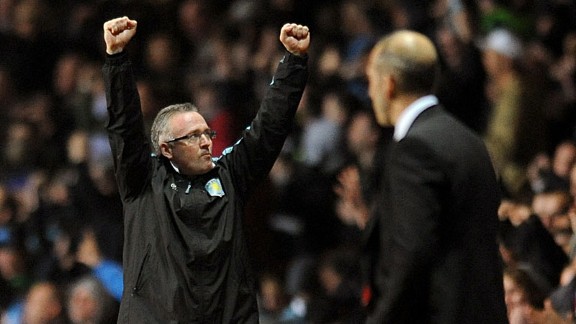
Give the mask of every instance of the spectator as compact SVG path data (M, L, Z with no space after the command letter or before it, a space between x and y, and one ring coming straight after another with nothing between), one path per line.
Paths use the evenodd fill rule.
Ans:
M113 299L100 282L99 280L91 276L85 276L72 283L68 290L66 306L66 311L69 319L72 324L104 324L116 322L119 303Z
M567 190L550 190L550 191L539 193L534 196L532 204L532 208L539 217L543 225L551 234L558 245L564 250L567 255L570 255L572 248L570 241L573 234L572 230L571 221L569 215L570 210L573 205L573 201L572 198Z
M538 281L531 277L531 272L529 268L517 267L505 269L503 278L508 319L510 324L533 323L547 323L545 320L544 301L549 292L549 287L544 288L538 285Z
M158 99L158 106L150 108L152 111L147 114L148 119L152 119L160 109L170 103L182 101L186 97L182 90L182 85L185 79L181 67L181 54L177 40L169 32L157 31L153 34L144 42L143 65L142 63L141 79L148 81L152 88L152 94Z
M61 293L55 285L49 282L38 282L31 287L21 308L21 313L11 314L5 318L7 324L13 324L22 323L31 324L43 324L48 323L61 324L65 324L66 322L63 300Z
M361 279L357 275L360 271L359 256L358 251L345 248L339 248L326 252L319 263L317 274L319 278L321 290L310 302L309 310L307 318L311 323L362 323L365 319L365 315L361 305L360 298Z
M102 251L102 243L107 240L106 232L102 231L98 232L96 227L89 226L84 229L78 246L77 257L78 261L91 268L93 276L98 279L106 290L116 301L120 302L123 292L123 270L121 264L104 255Z
M556 287L559 283L560 275L563 268L568 264L568 257L562 248L555 241L550 231L546 229L539 218L534 212L530 203L515 201L504 200L501 204L498 212L500 217L499 237L501 246L501 251L505 264L514 268L517 264L527 264L540 276L546 281L549 287Z
M6 288L6 294L11 305L17 304L25 295L32 284L33 280L26 263L26 252L23 245L21 234L16 226L0 226L0 281L4 281Z
M378 126L372 112L364 109L359 109L350 118L346 131L346 148L351 157L350 165L341 170L337 177L338 183L335 189L338 199L336 203L336 214L344 224L356 226L363 229L368 219L372 200L377 195L379 183L378 168L375 167L381 159L381 152L386 145L384 141L386 132Z
M35 263L34 272L34 276L40 280L52 282L57 285L59 289L63 289L76 280L90 272L90 268L84 264L78 262L76 255L77 250L80 239L79 226L76 222L62 219L56 223L52 224L47 231L49 235L48 242L52 249L47 251L49 252Z
M310 113L309 118L303 127L301 140L302 146L303 164L307 167L319 171L319 173L327 176L331 176L344 164L344 147L340 144L344 139L344 126L348 118L349 111L353 108L347 103L345 98L336 91L338 90L333 90L324 94L320 100L318 109L315 107L308 107ZM318 110L316 115L314 110Z
M564 140L555 147L552 159L545 153L541 153L535 156L527 170L528 179L529 179L532 191L536 194L545 191L563 190L568 191L570 186L570 173L576 159L576 146L573 140Z
M479 134L483 134L486 126L489 110L488 102L483 88L486 78L486 73L482 64L480 52L471 40L464 39L453 25L446 23L437 25L434 35L440 54L442 66L441 78L436 93L449 112Z
M528 164L536 154L544 149L545 143L543 129L539 124L542 120L538 114L539 107L534 107L527 100L526 85L523 81L522 73L518 68L519 61L523 52L523 42L510 31L503 29L497 29L490 32L486 37L481 46L483 63L488 77L485 88L491 109L484 138L499 177L507 194L513 196L519 195L527 190L528 183L526 177Z
M283 315L288 303L288 297L285 291L283 283L277 276L270 274L262 274L259 283L259 300L260 316L259 321L263 324L282 323L284 320Z

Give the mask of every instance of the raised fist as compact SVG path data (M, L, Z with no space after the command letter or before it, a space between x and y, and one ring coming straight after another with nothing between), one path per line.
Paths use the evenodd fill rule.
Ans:
M121 17L110 20L104 23L103 27L104 31L104 38L106 45L106 52L111 55L122 52L124 48L136 33L137 22L126 17Z
M290 53L301 56L307 53L310 43L310 32L307 26L300 25L291 23L293 24L285 24L281 29L280 36L279 38L284 46Z

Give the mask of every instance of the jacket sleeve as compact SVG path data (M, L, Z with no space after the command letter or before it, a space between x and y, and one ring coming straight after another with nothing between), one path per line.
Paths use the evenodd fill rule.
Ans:
M135 79L132 70L132 66L125 53L107 56L103 69L109 121L106 126L113 155L116 179L118 184L120 194L123 200L128 200L136 196L143 188L148 178L152 163L150 144L145 133L139 95L137 91Z
M249 126L243 131L242 138L235 144L223 152L221 162L230 168L237 189L241 195L246 195L252 184L262 179L267 175L281 151L287 137L293 129L294 117L302 96L308 76L307 63L307 57L300 57L286 52L279 64L256 116Z

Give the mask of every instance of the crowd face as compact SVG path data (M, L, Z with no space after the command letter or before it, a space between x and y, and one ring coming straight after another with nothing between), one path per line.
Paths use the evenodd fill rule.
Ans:
M61 316L62 308L61 301L58 296L58 291L56 286L50 283L38 283L30 289L26 299L23 316L23 323L48 323L55 322L57 318Z
M349 148L354 154L360 154L366 150L372 150L374 146L373 145L377 139L378 134L373 130L370 118L372 117L367 114L359 114L354 116L351 122L347 132L347 140Z
M178 167L180 173L187 175L198 175L208 173L214 166L212 159L212 140L209 136L201 135L196 142L183 139L167 144L162 144L162 154ZM186 135L204 133L210 129L205 120L198 112L183 112L173 116L170 122L173 138L178 138Z
M563 178L567 178L569 175L571 167L576 159L576 146L570 143L562 143L555 149L555 155L553 161L552 167L555 174Z
M569 205L569 198L567 194L563 192L553 192L551 193L542 193L535 196L532 202L532 208L539 217L543 225L552 233L553 233L564 228L570 224L566 211L566 209ZM564 226L559 228L556 226L561 224L567 224Z
M68 305L68 315L73 323L87 323L95 320L99 316L101 304L90 291L88 288L80 287L73 290L70 297Z
M507 57L492 50L485 50L482 54L482 62L486 72L488 76L496 80L502 73L510 71L513 63L513 60Z

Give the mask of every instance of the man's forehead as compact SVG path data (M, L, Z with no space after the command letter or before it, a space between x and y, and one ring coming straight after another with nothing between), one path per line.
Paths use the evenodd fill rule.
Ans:
M197 112L183 112L175 114L171 119L171 125L174 131L182 130L187 131L191 131L208 128L208 126L205 120L202 115Z

